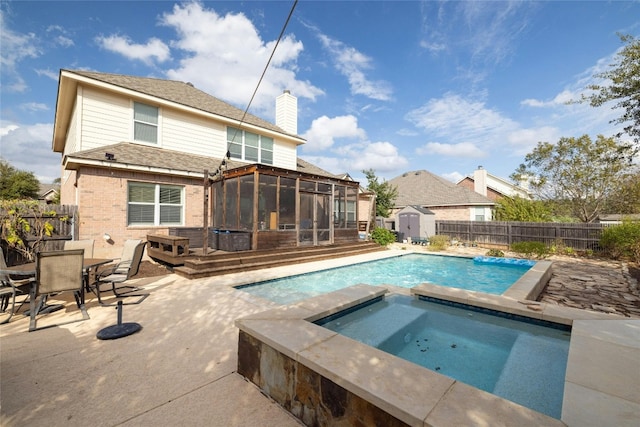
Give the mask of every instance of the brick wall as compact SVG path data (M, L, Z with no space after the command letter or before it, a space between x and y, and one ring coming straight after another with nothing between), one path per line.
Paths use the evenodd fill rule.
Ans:
M72 204L77 204L79 209L79 239L95 239L94 253L95 257L118 257L121 253L124 241L128 239L146 239L146 234L168 234L168 227L155 227L127 226L127 190L129 181L167 184L185 186L185 211L184 226L203 227L203 187L201 178L168 177L163 175L85 167L78 171L75 180L69 180L71 184L63 184L61 191L61 200L66 200ZM106 232L111 236L111 240L106 242L103 237ZM77 182L76 187L70 181Z

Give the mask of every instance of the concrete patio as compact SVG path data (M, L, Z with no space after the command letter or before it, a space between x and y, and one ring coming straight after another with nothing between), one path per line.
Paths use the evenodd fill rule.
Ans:
M141 304L124 306L123 322L139 322L144 328L138 333L118 340L104 341L96 339L96 332L116 323L116 309L98 306L95 299L88 299L90 320L28 333L28 318L18 315L8 324L0 326L0 426L40 426L61 425L76 426L155 425L262 426L300 426L299 422L237 373L238 329L233 325L236 319L277 307L277 305L234 289L230 285L248 283L343 264L353 260L336 260L270 269L206 279L190 280L171 275L158 278L141 279L139 284L150 290L151 296ZM67 313L60 312L47 316L50 323L79 315L73 303ZM381 256L372 254L353 258L360 260ZM46 325L44 318L38 325Z

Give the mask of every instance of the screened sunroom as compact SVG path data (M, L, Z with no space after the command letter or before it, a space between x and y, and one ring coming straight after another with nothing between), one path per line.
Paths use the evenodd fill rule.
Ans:
M358 194L359 186L357 182L330 177L310 174L259 164L254 164L225 171L211 185L212 225L214 229L235 232L249 232L251 237L251 249L321 245L358 241Z

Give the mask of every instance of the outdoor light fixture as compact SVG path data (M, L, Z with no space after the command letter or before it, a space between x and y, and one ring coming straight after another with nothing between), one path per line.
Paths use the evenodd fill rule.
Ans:
M111 236L107 233L104 233L103 238L106 242L107 240L107 242L111 240Z

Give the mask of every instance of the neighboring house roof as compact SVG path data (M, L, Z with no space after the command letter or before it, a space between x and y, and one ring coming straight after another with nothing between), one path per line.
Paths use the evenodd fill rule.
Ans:
M124 142L116 144L73 153L64 157L63 163L67 169L76 169L85 165L100 167L131 170L154 173L161 173L184 176L202 176L205 169L214 174L221 164L223 159L197 155L134 143ZM333 178L334 174L326 171L297 157L297 172ZM252 164L232 159L227 159L225 169L229 170ZM113 155L113 160L107 158L106 153Z
M412 209L416 211L421 214L428 215L435 215L435 213L428 209L421 206L416 205L412 205L404 208L400 211L397 213L399 214L404 212L405 210Z
M462 206L477 205L481 206L494 205L495 203L486 197L466 188L457 185L443 178L433 174L425 170L407 172L390 180L389 184L397 187L398 191L398 196L395 202L396 207L400 207L414 205L427 207L446 206Z
M60 188L60 184L42 184L41 182L40 187L38 200L44 200L48 201L53 199L59 192Z
M178 81L95 72L62 69L60 73L60 79L53 145L54 151L62 152L70 115L62 110L70 111L76 96L76 88L79 81L89 84L108 84L110 90L131 91L130 96L137 97L143 94L186 107L232 120L236 126L241 122L293 137L299 145L306 141L298 135L291 135L279 127L265 120L251 114L244 115L244 111L206 93L196 88L192 84Z
M617 222L628 221L640 221L640 214L601 214L597 217L599 221L613 221Z
M497 193L503 196L510 196L513 194L508 194L502 191L495 185L491 185L492 181L500 182L503 186L510 188L514 192L521 195L525 195L530 198L530 191L526 189L521 186L514 184L509 181L491 174L487 173L487 188L492 190ZM465 177L458 181L456 185L459 185L464 182L467 181L473 184L475 181L474 176L470 175Z

